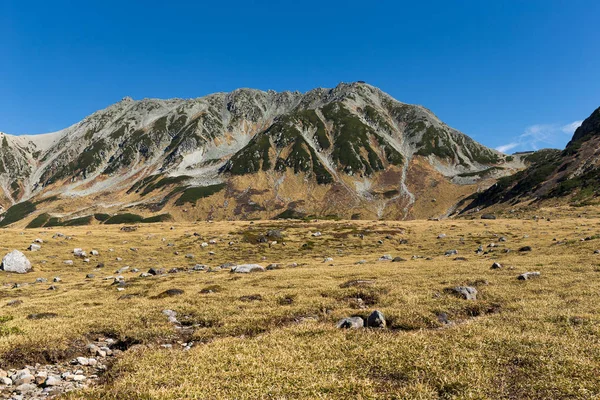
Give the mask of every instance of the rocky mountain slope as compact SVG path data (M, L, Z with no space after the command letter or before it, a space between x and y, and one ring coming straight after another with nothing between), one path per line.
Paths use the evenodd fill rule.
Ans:
M524 160L528 163L529 167L511 176L504 177L488 189L473 196L472 200L465 208L463 212L470 212L486 208L495 209L502 209L508 206L535 204L537 206L554 203L568 203L572 205L584 205L593 203L600 194L600 107L589 116L575 132L572 139L563 151L551 149L542 150L523 156Z
M372 85L356 82L329 89L318 88L305 93L264 91L244 89L189 100L124 99L64 130L46 135L18 136L0 134L0 203L5 210L17 203L20 211L7 216L21 220L43 213L62 220L96 214L114 214L126 210L145 215L165 213L176 219L234 218L271 218L277 216L309 215L366 218L411 218L443 215L459 199L493 182L493 178L511 173L522 166L519 161L487 148L440 121L432 112L421 106L400 103Z

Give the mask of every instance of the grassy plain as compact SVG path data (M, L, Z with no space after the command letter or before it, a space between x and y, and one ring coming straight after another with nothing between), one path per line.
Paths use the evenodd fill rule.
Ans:
M600 218L562 218L554 220L509 219L390 222L365 221L311 222L272 221L177 224L147 224L130 233L105 225L0 231L0 251L23 250L32 262L35 271L23 275L0 273L0 367L7 368L38 362L48 363L71 358L83 352L86 341L102 334L119 339L128 349L109 368L99 384L85 391L67 394L67 398L106 399L295 399L299 398L416 399L587 399L600 397L600 256L593 251L600 247ZM187 271L144 278L138 276L150 268L189 268L198 263L214 268L225 263L278 263L282 268L251 274L234 274L225 269L214 272ZM365 316L376 308L386 314L388 329L339 330L334 326L342 316ZM474 285L479 292L477 301L464 300L444 291L456 285ZM141 271L122 273L129 285L120 292L108 277L126 265ZM259 243L258 238L273 228L283 233L277 244ZM100 251L88 264L73 256L73 248ZM187 329L176 330L161 311L173 309ZM529 271L541 271L541 278L524 281L516 280L518 274ZM26 319L30 313L55 312L56 318L37 320ZM44 241L40 252L24 251L36 237ZM405 258L402 262L377 261L384 253ZM185 293L172 297L156 296L169 289L182 289ZM505 266L500 270L489 269L495 260ZM10 300L22 300L19 306L5 306ZM199 244L213 239L218 242L205 248ZM521 246L532 246L532 252L518 252ZM72 238L51 238L58 231ZM450 249L458 249L458 255L444 256ZM481 244L488 254L475 254ZM49 282L30 284L41 276ZM180 344L194 342L188 352ZM51 283L56 275L63 281ZM321 237L310 236L320 230Z

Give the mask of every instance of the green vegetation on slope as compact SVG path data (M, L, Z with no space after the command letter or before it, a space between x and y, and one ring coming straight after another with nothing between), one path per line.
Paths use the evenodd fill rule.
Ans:
M5 213L1 215L3 218L0 222L0 227L4 227L21 220L31 214L36 210L36 206L30 201L26 201L21 203L16 204L9 208Z
M222 183L220 184L216 184L203 187L192 187L185 189L183 193L177 200L175 204L181 206L187 203L195 204L199 199L203 198L208 197L221 191L225 188L226 184Z

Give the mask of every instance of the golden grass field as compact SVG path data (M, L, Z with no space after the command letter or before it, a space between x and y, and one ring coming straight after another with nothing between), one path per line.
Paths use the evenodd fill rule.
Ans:
M14 318L0 325L0 368L22 368L26 363L64 361L82 353L85 342L99 335L110 335L132 346L114 361L96 386L66 395L68 399L342 399L587 399L600 398L600 256L593 251L600 246L600 218L563 218L550 220L515 219L388 222L367 221L277 222L271 221L180 224L147 224L132 232L121 232L118 226L17 230L0 230L0 256L16 248L24 252L32 262L35 271L23 275L1 272L0 316ZM150 268L188 268L198 263L214 267L227 262L240 263L281 264L281 269L249 274L231 274L227 269L215 272L183 272L143 278L138 276ZM340 318L356 315L365 317L376 308L387 317L388 329L341 330L334 327ZM462 300L443 290L458 285L475 285L479 292L477 301ZM129 285L121 292L107 278L123 265L141 269L139 273L122 273ZM277 244L257 243L256 238L270 229L280 229L285 237ZM166 309L176 310L179 320L195 328L177 331L161 311ZM73 257L73 248L96 249L100 254L88 263ZM32 321L25 316L42 312L56 312L57 318ZM524 281L516 280L520 272L541 271L541 278ZM182 289L184 293L176 297L152 298L168 289ZM40 252L24 251L36 237L44 240ZM475 249L496 242L492 253L476 255ZM377 261L384 254L406 258L403 262ZM13 288L12 283L31 283L41 276L50 281ZM54 276L62 278L55 291L47 290ZM15 308L4 305L15 298L24 302ZM187 352L179 343L192 341L195 345ZM354 286L343 285L353 280L373 281ZM499 261L505 268L491 271L492 262ZM458 249L458 256L443 256L449 249ZM213 239L218 243L204 248L199 244ZM58 231L73 238L51 238ZM521 253L519 247L530 245L533 251ZM444 312L452 324L439 321ZM100 261L106 265L102 270L94 268ZM320 230L321 238L309 235ZM171 350L160 345L173 343ZM72 267L63 263L71 258ZM95 279L84 278L93 272Z

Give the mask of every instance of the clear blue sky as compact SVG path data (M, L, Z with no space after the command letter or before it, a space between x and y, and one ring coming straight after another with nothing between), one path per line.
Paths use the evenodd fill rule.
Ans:
M51 132L64 128L128 95L136 99L147 98L195 97L241 87L306 91L316 87L332 87L341 81L365 80L404 102L422 104L434 111L443 121L489 146L514 151L537 147L564 146L574 126L600 105L600 0L542 1L351 1L176 1L42 1L0 0L0 131L16 134Z

